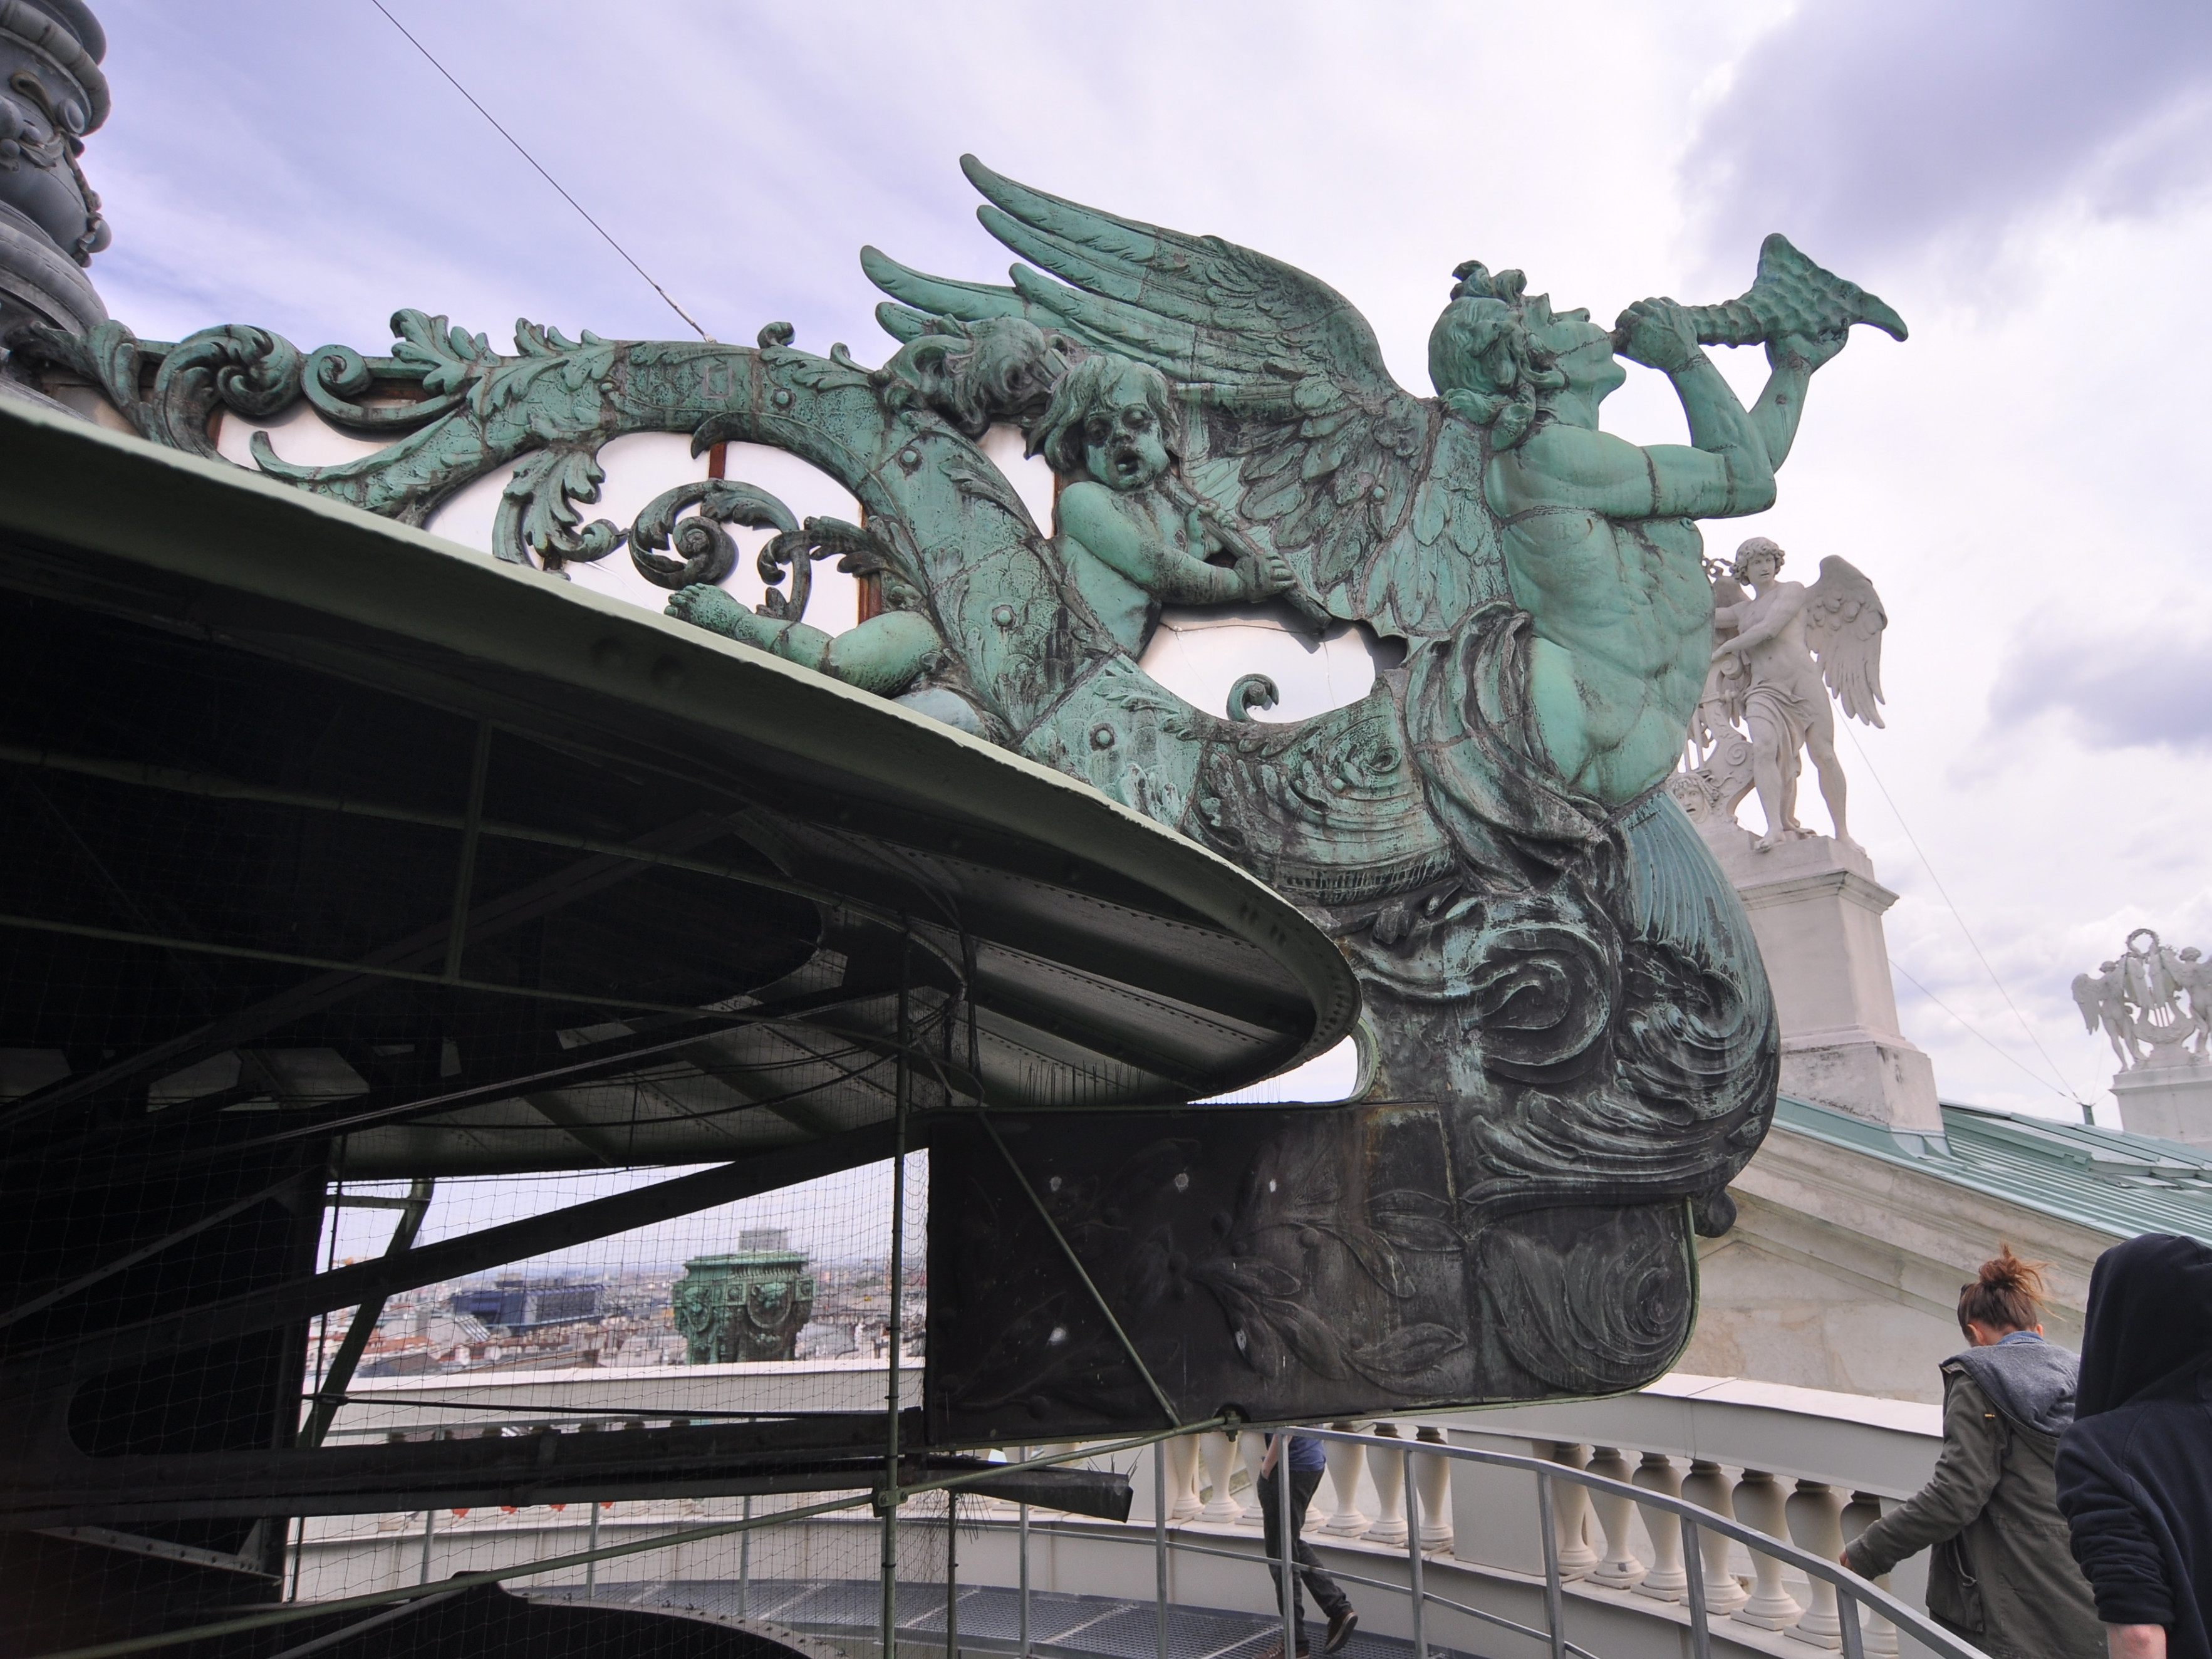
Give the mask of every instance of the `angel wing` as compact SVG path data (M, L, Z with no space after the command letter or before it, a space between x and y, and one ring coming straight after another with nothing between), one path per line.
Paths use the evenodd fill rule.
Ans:
M1407 394L1390 377L1370 327L1348 301L1314 276L1217 237L1197 237L1127 220L1024 187L963 156L963 171L988 200L978 216L993 235L1036 267L1013 266L1011 289L934 278L864 248L861 263L870 279L900 303L878 306L878 320L902 341L922 332L932 313L968 321L1018 315L1092 349L1116 352L1156 367L1198 401L1204 416L1203 453L1188 459L1187 472L1285 556L1309 597L1338 617L1366 618L1383 632L1446 633L1504 577L1481 489L1425 488L1443 417L1437 404ZM1457 549L1431 549L1449 531Z
M2104 994L2103 985L2098 977L2085 973L2075 975L2071 986L2072 995L2084 1018L2086 1029L2093 1034L2100 1029Z
M1887 625L1886 611L1872 583L1862 572L1840 557L1831 556L1821 560L1819 579L1808 592L1803 613L1807 641L1822 671L1825 682L1847 714L1879 728L1884 726L1879 707L1884 700L1880 680L1881 636Z

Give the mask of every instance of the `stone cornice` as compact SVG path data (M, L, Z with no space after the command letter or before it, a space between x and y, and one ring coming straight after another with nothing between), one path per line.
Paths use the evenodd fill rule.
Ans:
M1739 896L1747 908L1755 909L1790 902L1812 895L1838 894L1879 915L1896 902L1899 896L1878 883L1849 870L1828 870L1738 887Z
M2122 1235L2053 1217L1983 1182L1926 1172L1802 1134L1778 1124L1732 1188L1766 1208L1815 1220L1969 1274L2003 1242L2027 1257L2050 1261L2049 1279L2055 1303L2078 1314L2086 1303L2089 1272L2097 1256Z

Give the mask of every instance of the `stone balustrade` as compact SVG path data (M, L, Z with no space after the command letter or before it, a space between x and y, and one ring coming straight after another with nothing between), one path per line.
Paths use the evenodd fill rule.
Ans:
M1604 1401L1510 1407L1438 1417L1453 1443L1541 1457L1682 1498L1830 1559L1888 1506L1916 1492L1931 1473L1942 1438L1939 1407L1678 1373L1639 1393ZM1593 1502L1563 1485L1554 1514L1562 1574L1591 1584L1670 1603L1686 1599L1688 1571L1674 1528L1654 1527L1626 1500ZM1842 1645L1832 1589L1786 1572L1772 1559L1708 1537L1700 1564L1709 1610L1752 1629L1787 1633L1796 1642L1835 1650ZM1459 1469L1453 1498L1462 1514L1483 1514L1486 1540L1534 1536L1534 1498L1476 1468ZM1541 1569L1525 1544L1516 1549L1468 1537L1455 1552L1462 1558L1520 1570ZM1881 1585L1911 1605L1924 1607L1926 1558L1911 1558ZM1895 1634L1881 1620L1868 1629L1869 1653L1895 1653Z

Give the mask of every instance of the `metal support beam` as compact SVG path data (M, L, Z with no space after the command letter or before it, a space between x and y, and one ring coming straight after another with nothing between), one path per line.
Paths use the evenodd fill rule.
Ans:
M454 887L442 978L458 984L466 944L469 908L483 825L483 807L494 727L489 720L479 720L473 751L461 844L456 864Z
M864 1489L910 1497L915 1489L943 1490L947 1481L991 1497L1005 1465L921 1449L919 1413L907 1413L910 1443L894 1471L882 1457L883 1419L867 1412L822 1419L592 1433L559 1433L369 1443L308 1450L139 1455L72 1460L0 1484L0 1527L121 1526L171 1520L260 1516L272 1509L299 1516L368 1514L417 1510ZM1059 1509L1110 1520L1127 1519L1132 1494L1126 1478L1108 1471L1030 1469L1025 1494Z
M382 1315L387 1298L377 1296L358 1304L331 1366L316 1388L309 1417L299 1433L298 1445L311 1449L320 1445L344 1400L358 1362ZM414 1245L434 1190L434 1181L419 1177L411 1182L406 1207L396 1221L385 1255L388 1258L402 1255Z
M441 961L450 933L449 922L441 921L245 1009L87 1073L62 1079L19 1101L0 1117L3 1132L74 1103L138 1085L229 1049L366 991L379 981L367 969L423 970ZM503 933L653 868L638 854L682 854L732 832L720 817L698 812L636 839L621 852L599 853L510 893L472 907L467 926L477 939Z
M275 1199L299 1181L298 1172L293 1170L270 1185L256 1189L156 1239L0 1313L0 1329L11 1325L159 1254L261 1203ZM366 1200L349 1199L344 1203L365 1203ZM408 1200L394 1199L392 1203L403 1205Z
M897 1004L899 1054L896 1070L896 1103L895 1110L887 1359L886 1450L882 1488L880 1492L882 1602L879 1634L881 1659L896 1659L898 1536L900 1431L900 1352L902 1336L903 1231L909 1077L906 1054L909 1037L910 994L902 985Z
M890 1154L896 1143L895 1126L884 1124L757 1157L410 1250L405 1255L359 1263L247 1295L179 1310L142 1322L21 1354L0 1370L0 1395L43 1390L153 1358L289 1324L303 1318L603 1237L880 1159Z

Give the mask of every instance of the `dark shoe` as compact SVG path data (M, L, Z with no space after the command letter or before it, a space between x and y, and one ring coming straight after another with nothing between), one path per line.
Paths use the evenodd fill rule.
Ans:
M1342 1651L1358 1626L1358 1614L1347 1606L1329 1616L1322 1650L1324 1655L1334 1656Z

